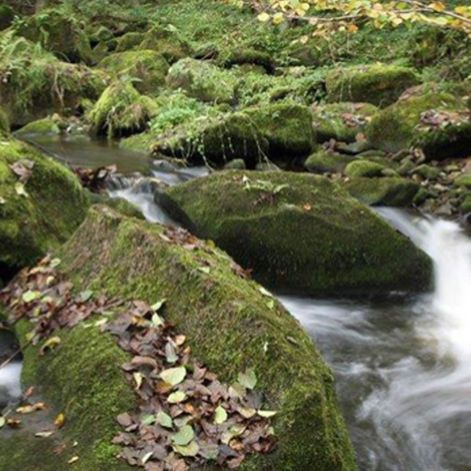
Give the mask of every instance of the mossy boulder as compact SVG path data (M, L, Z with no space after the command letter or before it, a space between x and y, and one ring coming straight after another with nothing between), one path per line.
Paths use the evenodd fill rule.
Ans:
M18 268L33 263L50 249L54 249L68 238L83 220L88 206L88 200L77 178L68 170L60 164L29 146L13 139L0 143L0 268L7 273L13 272ZM20 181L20 177L14 170L18 172L26 172L25 181Z
M172 65L168 73L166 81L168 87L175 89L181 89L189 96L204 102L225 103L230 103L234 101L234 78L227 72L208 62L198 60L190 58L185 58Z
M423 94L408 96L383 110L374 117L367 129L367 137L375 147L390 152L395 152L413 147L421 148L428 160L440 160L452 157L468 156L471 143L471 124L468 117L469 112L462 100L448 93L440 92L429 92Z
M73 15L63 13L59 9L51 8L42 10L40 14L33 15L28 17L22 17L20 21L15 22L14 27L16 33L35 43L39 43L47 50L61 58L65 58L70 61L92 63L93 61L93 55L89 40L84 27Z
M71 64L59 61L55 56L23 38L16 38L8 31L4 49L0 47L0 75L8 76L8 80L0 80L0 102L10 121L12 127L20 127L32 121L57 113L64 115L75 114L80 111L82 100L96 100L106 86L107 76L102 72L94 70L82 65ZM12 69L11 64L17 64Z
M185 211L194 223L200 236L212 239L246 268L252 268L256 277L273 287L313 295L367 293L401 290L421 291L430 287L431 265L429 258L404 237L396 232L369 209L348 196L343 189L321 176L283 172L219 172L219 173L171 188L167 192Z
M304 163L304 166L309 172L322 174L327 173L342 173L347 165L354 160L354 157L347 155L335 153L321 148L309 156Z
M415 197L420 189L419 185L411 180L399 177L367 178L369 177L356 177L348 181L345 185L346 190L355 198L361 202L368 205L405 207L412 206Z
M185 158L190 161L208 161L218 165L222 165L235 158L242 158L249 168L253 168L268 153L268 142L260 133L246 113L237 112L235 113L227 113L212 117L201 117L158 138L151 146L153 153L162 153L169 156L180 158Z
M418 175L425 179L429 180L433 180L438 178L439 177L441 172L439 168L429 165L425 164L421 164L413 169L411 173Z
M123 81L119 80L111 84L103 93L95 105L87 115L92 127L92 132L99 135L108 135L109 137L120 136L125 136L145 130L148 122L157 113L158 108L155 102L149 97L140 94L129 81Z
M458 176L454 181L453 184L456 186L471 189L471 172Z
M333 71L326 76L326 84L328 97L329 101L334 102L348 101L353 102L364 102L371 103L377 106L386 106L396 101L406 89L418 84L419 81L415 70L407 67L383 64L374 64L370 65L366 65L340 68Z
M469 194L466 194L460 206L460 208L461 212L466 213L464 214L471 213L471 193L467 193Z
M59 253L61 272L80 288L105 293L112 298L139 299L152 303L166 297L164 317L182 334L186 335L194 357L203 363L223 381L231 383L248 367L254 368L258 378L257 389L261 392L268 407L279 412L272 421L279 446L273 454L248 457L239 469L246 471L281 469L291 471L305 469L349 471L356 468L345 426L337 408L333 377L314 346L297 322L280 304L264 295L260 286L237 275L232 261L226 254L208 244L191 251L168 238L163 227L120 215L105 207L93 207L83 225ZM116 416L137 406L137 396L125 379L121 366L127 359L114 340L94 326L87 329L80 325L72 329L57 332L61 339L61 345L48 355L40 355L37 347L26 346L26 336L30 327L24 320L16 327L25 352L23 384L40 386L47 401L65 413L67 422L62 432L68 442L78 441L73 453L81 458L73 466L80 471L131 470L114 458L119 450L110 440L119 431ZM67 467L68 454L55 455L52 447L43 446L34 456L36 471L51 471ZM24 471L26 462L31 459L31 449L20 441L11 452L1 454L0 463L15 453L15 462L8 461L9 471ZM217 468L210 464L196 469L201 471ZM211 266L210 275L199 269L204 266Z
M61 133L61 127L60 129L61 122L53 117L49 117L31 122L26 125L14 133L18 136L27 135L37 134L44 135L57 135Z
M147 94L156 94L160 88L165 84L165 78L169 69L169 65L165 58L157 52L150 50L142 50L138 51L130 51L112 54L107 56L100 62L99 67L106 71L115 78L126 77L134 79L134 86L140 93Z
M190 45L178 30L173 25L163 26L158 25L146 32L142 41L139 45L137 49L152 49L163 55L171 64L190 55L192 51Z
M313 124L316 131L317 142L324 142L332 139L345 142L354 142L357 135L364 132L373 115L378 111L377 107L368 103L336 103L313 106L312 110L313 114Z
M353 161L347 165L344 172L346 176L351 177L379 177L383 176L386 169L382 164L367 160L362 159L358 159Z
M267 73L273 73L275 68L274 61L269 53L253 48L231 48L231 49L222 53L222 57L218 60L226 67L231 67L235 65L243 66L244 65L252 65L261 66Z
M309 107L289 101L281 101L271 104L245 109L244 111L257 130L269 143L268 155L271 159L282 161L290 158L309 155L312 151L314 147L315 135L312 124L312 114Z

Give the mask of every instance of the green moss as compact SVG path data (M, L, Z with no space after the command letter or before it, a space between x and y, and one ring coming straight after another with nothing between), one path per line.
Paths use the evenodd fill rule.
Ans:
M454 185L460 187L465 187L471 189L471 173L468 173L461 175L454 180Z
M141 44L145 37L145 33L137 32L129 32L118 38L116 46L116 52L123 52L135 49Z
M36 134L60 134L61 131L57 121L54 117L49 117L42 119L29 123L16 132L17 135Z
M324 177L286 172L220 172L213 175L171 188L167 192L186 212L193 221L201 236L211 238L245 267L253 269L257 277L272 286L313 295L385 291L397 289L420 290L430 287L431 261L407 239L396 232L366 207L352 199L340 188Z
M403 206L411 206L420 187L417 183L407 179L396 177L372 178L364 178L358 177L352 179L345 184L345 187L352 196L365 204L370 205Z
M372 120L367 130L367 137L375 147L390 152L395 152L412 147L423 147L426 155L430 158L454 156L455 151L459 151L464 142L466 142L465 135L460 136L458 132L459 126L449 126L441 130L432 131L422 124L421 117L425 112L432 110L436 112L455 112L460 113L464 111L464 104L456 97L448 93L432 91L402 99L378 113ZM469 127L462 127L464 135Z
M471 213L471 193L468 193L464 198L462 204L461 202L460 210L464 213Z
M294 157L307 155L313 150L315 137L312 124L312 115L311 111L308 107L289 101L284 101L271 104L267 106L260 106L243 110L257 130L269 143L268 156L273 159L282 161Z
M231 67L235 65L257 65L263 67L264 70L270 73L274 72L274 62L270 54L266 52L252 48L242 48L238 47L225 51L218 60L226 67Z
M150 97L141 95L129 81L119 80L111 84L103 93L95 105L88 114L87 118L90 122L92 126L92 131L97 134L106 134L110 137L117 136L124 136L143 131L152 117L156 115L158 108L156 104Z
M349 177L379 177L383 176L383 173L386 168L381 164L366 160L360 159L351 162L346 166L345 171L345 175Z
M313 122L318 142L324 142L333 139L345 142L354 142L358 134L364 132L368 123L373 115L377 112L377 108L373 105L366 103L350 103L338 103L313 106Z
M3 4L1 5L0 6L0 31L5 29L9 27L14 19L15 13L14 11L10 6Z
M6 112L1 108L0 109L0 133L7 134L10 132L10 126L8 117Z
M0 101L9 118L11 125L17 127L24 125L31 121L43 118L56 112L63 115L75 114L80 107L80 103L84 99L96 100L105 87L106 78L104 74L81 65L70 64L58 61L52 54L45 51L39 44L35 45L23 38L16 38L10 30L0 35L0 75L9 79L0 81Z
M438 178L440 175L440 169L426 164L422 164L414 168L413 169L412 173L415 174L419 175L423 178L425 179L432 180Z
M56 8L50 9L44 9L36 15L24 17L15 21L13 28L17 34L24 37L32 42L39 43L47 50L52 52L61 58L65 58L73 62L83 61L91 64L93 56L87 35L85 34L84 27L74 16L69 13Z
M233 382L246 367L254 367L258 378L257 389L261 391L267 406L278 411L274 419L275 432L279 440L277 451L272 454L250 458L240 466L241 471L280 469L291 471L309 469L346 471L355 469L353 454L342 418L338 412L332 375L312 343L294 318L276 300L271 308L267 306L269 299L261 293L256 283L242 279L232 271L232 262L226 254L209 246L195 250L188 250L161 237L163 227L132 219L127 219L105 208L93 208L87 219L59 255L62 260L61 270L83 289L91 289L95 292L105 291L109 295L152 302L163 297L167 299L164 316L182 333L187 336L194 356L204 363L224 381ZM23 380L25 384L42 384L47 399L65 410L67 421L64 431L71 440L77 439L79 460L74 466L81 471L122 470L112 457L116 450L108 444L117 429L115 417L118 413L132 409L136 401L119 367L126 359L117 344L95 327L86 328L80 325L71 330L58 332L62 341L59 347L47 355L41 357L35 347L26 347ZM29 326L21 322L18 329L23 346ZM197 269L206 263L212 267L210 276ZM36 463L42 463L46 448L36 454ZM20 447L19 459L31 451ZM51 471L46 465L35 470ZM23 469L12 467L11 471Z
M303 165L309 172L322 174L325 173L342 173L347 165L354 159L354 157L341 154L337 154L324 149L319 149L307 158Z
M0 205L0 262L8 267L17 268L33 263L48 251L55 248L69 237L85 217L88 201L79 182L71 172L61 165L30 147L15 140L1 142L0 149L0 196L5 202ZM34 163L31 176L24 186L28 196L24 196L18 193L15 187L18 178L8 166L23 159Z
M114 78L125 77L135 79L134 84L135 88L141 93L146 94L155 94L165 83L165 79L169 66L167 62L163 56L157 52L149 50L141 50L137 51L130 51L112 54L106 57L100 62L99 66L111 74Z
M166 26L156 26L145 33L144 38L139 47L139 49L149 49L154 50L162 54L168 62L173 63L191 54L191 47L180 32L172 25Z
M231 103L234 99L234 77L227 72L210 63L189 58L178 61L170 69L167 78L167 85L171 88L184 90L188 96L192 97L204 102L227 103Z
M405 90L419 83L415 70L403 66L379 64L368 65L342 68L334 71L327 75L326 83L329 101L340 101L367 102L379 106L386 106L396 101Z

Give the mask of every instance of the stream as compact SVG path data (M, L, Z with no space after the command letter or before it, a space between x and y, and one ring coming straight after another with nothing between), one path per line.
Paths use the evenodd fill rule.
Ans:
M340 300L323 300L289 296L283 296L279 299L301 323L314 340L335 374L339 399L357 455L360 471L471 471L471 292L471 240L456 223L419 217L395 209L383 208L378 210L381 216L406 235L431 256L435 265L435 290L430 294L406 298L394 296L382 301ZM120 162L121 172L145 172L168 184L173 184L206 174L205 168L175 169L122 150L99 146L91 141L85 141L80 144L59 142L51 137L35 143L72 164L94 167ZM154 202L152 194L142 186L117 188L110 195L124 198L140 208L149 221L169 223L169 219ZM0 400L18 395L19 363L0 370Z

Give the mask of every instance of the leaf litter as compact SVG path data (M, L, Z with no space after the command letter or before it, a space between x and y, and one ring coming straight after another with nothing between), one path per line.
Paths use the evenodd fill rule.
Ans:
M9 307L12 322L26 316L34 326L28 337L32 344L41 346L40 353L48 355L61 348L61 340L56 334L58 329L75 327L93 315L102 315L105 322L98 321L95 326L115 336L119 347L131 354L131 360L122 365L123 372L138 397L138 410L122 413L116 418L123 431L114 438L113 443L122 446L120 457L131 465L143 468L147 471L186 470L204 465L210 462L233 469L239 467L246 457L253 454L272 452L276 446L276 440L270 420L277 412L263 409L263 396L254 389L258 381L255 370L249 369L239 374L238 381L230 386L220 382L217 376L193 358L186 337L175 331L174 327L159 315L166 305L166 300L158 301L152 306L140 300L128 301L109 299L103 295L89 291L76 294L71 283L63 278L56 270L61 260L46 257L35 268L23 270L0 294L0 300ZM198 242L181 232L171 235L190 250L198 246ZM61 428L66 420L62 413L55 420L55 428ZM41 404L34 404L24 410L40 409ZM37 436L49 436L50 431L46 431ZM6 422L11 428L20 425Z

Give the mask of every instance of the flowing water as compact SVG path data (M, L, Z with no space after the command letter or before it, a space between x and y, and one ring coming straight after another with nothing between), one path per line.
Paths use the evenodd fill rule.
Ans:
M466 291L471 288L471 241L455 223L414 217L398 210L381 209L381 215L429 254L435 263L435 289L433 293L406 299L396 296L381 301L323 300L295 297L279 298L292 314L297 317L314 340L335 373L339 398L357 454L360 469L366 471L471 471L471 292ZM139 207L147 218L154 222L169 222L168 216L156 205L150 188L138 183L133 185L129 182L122 187L113 189L111 196L124 198ZM176 169L148 160L142 168L141 156L136 160L126 160L127 172L143 171L167 184L175 184L206 173L205 169ZM93 152L87 154L87 148L70 152L70 146L53 149L50 141L46 148L70 163L90 167L112 164L121 158L108 147L105 159L92 143ZM10 397L18 393L19 364L0 370L0 399L3 389Z

